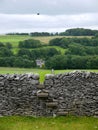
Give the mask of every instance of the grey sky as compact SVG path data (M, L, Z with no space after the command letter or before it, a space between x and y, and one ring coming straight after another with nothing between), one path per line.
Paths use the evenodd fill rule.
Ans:
M98 0L0 0L0 33L13 32L35 32L33 31L57 32L64 31L69 28L81 27L94 29L98 29ZM37 12L41 13L39 14L41 15L36 15Z

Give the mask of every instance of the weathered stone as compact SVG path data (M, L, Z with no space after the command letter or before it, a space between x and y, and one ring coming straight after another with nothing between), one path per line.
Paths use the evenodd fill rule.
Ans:
M45 77L45 79L50 79L54 77L54 74L46 74Z
M45 106L49 107L54 108L52 107L57 107L58 106L58 102L49 102L45 104L47 105Z
M39 84L38 86L37 84L37 89L44 89L45 88L44 84Z
M68 115L68 112L64 111L58 111L57 114L59 116L64 116Z
M42 98L47 98L49 94L46 92L39 92L38 94L37 92L37 97Z

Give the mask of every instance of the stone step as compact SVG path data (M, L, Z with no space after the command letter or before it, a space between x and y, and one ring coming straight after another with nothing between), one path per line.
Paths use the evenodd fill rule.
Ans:
M98 116L98 112L95 112L95 115Z
M46 92L39 92L38 94L37 92L37 97L42 98L48 98L49 94Z
M47 105L45 106L52 108L57 107L58 106L58 102L49 102L45 104Z
M44 84L39 84L38 86L37 84L37 89L44 89L45 88Z
M64 116L68 115L68 112L64 111L58 111L57 114L59 116Z

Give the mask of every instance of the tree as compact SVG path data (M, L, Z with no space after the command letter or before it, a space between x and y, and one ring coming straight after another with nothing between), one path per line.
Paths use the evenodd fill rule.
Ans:
M8 57L13 56L13 54L11 50L4 47L3 47L1 48L0 49L0 56L3 57Z
M50 58L49 59L48 61L47 59L45 66L47 67L45 68L53 69L51 68L56 69L66 69L67 67L67 57L63 55L56 55Z
M85 49L86 48L78 44L74 43L73 43L69 45L69 49L66 53L65 51L65 55L67 52L67 54L76 55L82 55L80 56L85 55L86 55Z
M12 49L12 44L8 42L5 44L5 47L9 48L7 49Z
M19 44L19 48L37 48L42 46L40 41L39 40L29 39L28 40L20 41Z
M0 43L0 48L2 47L6 47L5 46L1 41Z
M20 49L17 54L17 56L24 56L24 55L30 58L31 57L31 53L30 50L23 48L24 49Z

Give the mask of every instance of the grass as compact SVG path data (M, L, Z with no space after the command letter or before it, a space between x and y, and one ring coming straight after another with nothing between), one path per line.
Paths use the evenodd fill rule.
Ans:
M40 76L40 82L42 83L44 80L45 75L47 74L51 74L51 70L43 69L34 69L30 68L32 69L28 68L30 69L26 68L16 68L4 67L0 67L0 74L5 74L9 73L10 74L15 74L13 73L17 74L30 73L38 73ZM57 74L69 72L74 70L55 70L54 73ZM94 72L98 72L98 70L84 70L87 71Z
M47 74L51 74L51 70L43 69L34 69L20 68L16 68L4 67L0 67L0 74L5 74L9 73L10 74L15 74L13 73L17 74L30 73L38 73L40 76L40 82L43 82L44 80L45 75ZM70 70L55 70L55 74L67 72L72 71Z
M71 116L65 117L47 118L42 117L42 118L26 117L13 116L9 117L1 117L0 120L0 130L98 130L98 119L93 117L75 117Z

